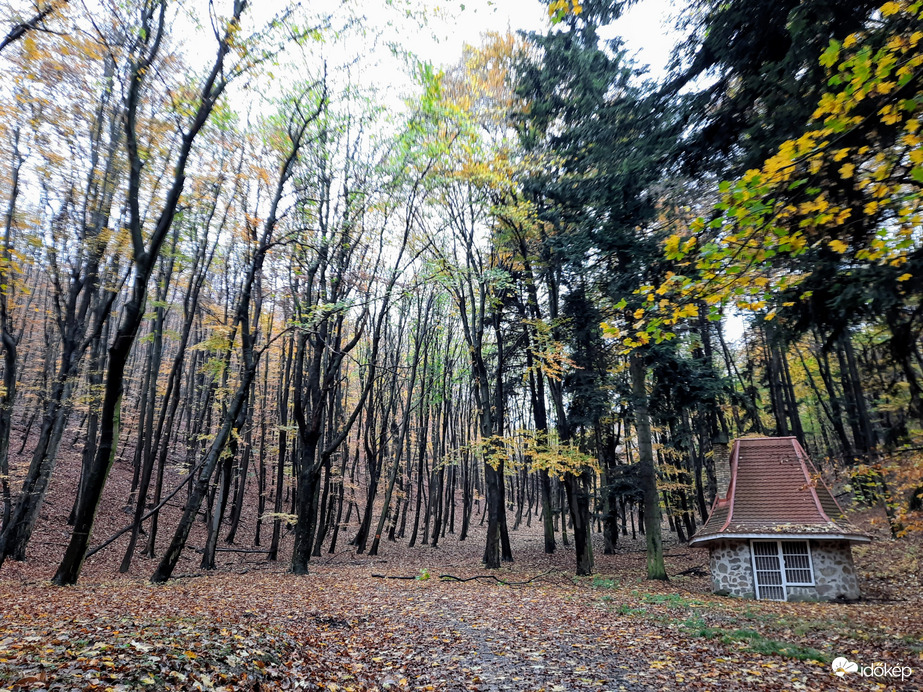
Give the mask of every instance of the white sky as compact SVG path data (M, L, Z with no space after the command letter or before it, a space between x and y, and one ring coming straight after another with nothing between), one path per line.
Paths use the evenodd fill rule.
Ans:
M401 96L409 96L414 88L401 58L394 56L388 48L388 44L397 44L417 57L438 67L448 67L460 60L464 44L477 45L487 31L545 31L549 25L546 6L537 0L451 0L438 4L432 0L379 0L363 3L356 12L365 16L363 23L370 29L360 38L362 50L358 50L354 34L318 47L318 51L333 63L348 62L358 53L364 57L350 70L353 75L361 74L360 82L381 88L381 98L399 108ZM639 64L650 66L649 77L659 81L663 77L672 49L682 36L674 29L677 16L689 0L639 0L617 22L601 31L603 39L621 35L626 48ZM725 322L725 336L734 342L743 331L743 320L734 315ZM269 0L259 4L258 14L265 19L284 4L279 0ZM207 39L202 47L208 61L213 56L211 43ZM421 25L419 11L421 7L427 20Z
M459 61L464 44L477 45L487 31L545 31L549 25L546 6L537 0L367 0L330 6L337 16L333 22L341 27L348 17L360 18L355 26L336 38L326 38L322 43L308 46L303 52L287 51L283 58L288 65L275 70L276 75L304 72L298 65L313 64L311 71L316 71L321 56L334 73L339 65L350 65L351 80L358 80L367 89L380 90L380 98L399 106L401 97L410 95L414 88L404 59L391 51L392 45L438 67L447 67ZM680 37L672 28L675 16L688 0L638 0L617 23L600 31L604 38L621 35L630 54L641 64L650 66L650 78L661 79L674 44ZM208 13L204 8L192 11L176 28L189 37L182 40L193 65L210 65L214 55L214 41L207 28L194 29L191 25L190 14L208 28ZM284 0L265 0L254 4L249 17L254 24L261 23L291 5ZM264 96L286 87L287 78L258 88ZM218 2L216 6L221 7L227 2Z
M487 31L523 30L530 31L544 31L548 26L546 6L536 0L451 0L441 6L446 19L433 21L432 30L439 43L435 44L428 39L415 42L414 48L421 56L437 64L449 64L460 58L463 43L477 44L481 34ZM675 22L671 19L686 4L686 0L640 0L609 28L602 33L606 39L621 34L630 52L635 54L639 63L651 65L651 76L657 77L661 75L674 45L680 36L671 28Z
M658 80L662 78L672 50L675 45L682 37L674 28L678 14L687 3L687 0L642 0L630 8L619 20L612 25L611 31L604 34L607 39L611 35L621 35L629 52L633 53L639 63L649 65L651 77Z

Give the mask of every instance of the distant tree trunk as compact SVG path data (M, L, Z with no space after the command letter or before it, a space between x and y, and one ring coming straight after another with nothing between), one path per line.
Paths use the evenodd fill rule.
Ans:
M426 449L428 440L429 418L429 407L425 398L418 414L417 436L418 440L417 461L417 476L415 512L413 528L409 542L409 547L414 547L416 542L419 531L422 505L425 471ZM423 381L424 390L428 381L424 376ZM426 360L424 355L424 372L426 372Z
M411 409L416 382L421 350L424 340L424 336L422 332L423 325L428 323L434 297L431 293L426 304L426 314L421 316L422 301L418 306L417 315L418 329L416 333L411 370L407 386L406 400L403 409L399 436L394 445L394 456L385 491L382 510L369 553L370 557L377 555L384 527L390 512L391 500L394 486L400 470L403 452L408 435L411 415ZM390 537L393 541L393 534L400 505L398 505L392 525ZM426 367L424 363L424 373Z
M244 424L246 431L244 449L238 466L236 490L234 497L230 522L231 526L225 539L226 543L233 544L235 540L242 514L246 496L247 481L253 448L252 433L252 406L248 410L248 419Z
M263 516L266 510L267 486L266 446L267 428L267 401L269 397L269 388L268 384L270 359L267 354L264 365L264 376L262 392L262 402L260 408L260 437L258 457L257 482L257 516L254 540L254 545L261 546L261 534L263 522Z
M451 396L448 390L448 383L452 375L452 367L447 352L443 356L443 377L441 385L441 402L436 417L436 423L440 425L440 433L437 441L438 445L435 454L431 496L433 507L433 525L431 537L431 544L435 548L438 544L443 527L445 480L446 439L450 423L451 405Z
M919 422L923 422L923 391L916 371L912 363L912 357L916 354L919 334L914 328L915 321L919 318L922 306L918 306L908 318L899 308L892 308L885 313L885 317L891 336L888 342L889 350L895 361L899 366L909 389L910 400L909 407L909 414Z
M229 450L224 454L219 467L218 477L213 490L213 498L211 512L207 519L208 532L200 564L201 569L212 570L217 568L215 559L217 544L231 489L232 474L235 456L233 436L237 429L236 421L228 443Z
M469 455L463 451L461 460L462 476L462 523L459 536L460 541L466 540L468 534L473 506L473 482Z
M803 426L801 420L798 404L797 396L796 396L787 357L780 345L779 350L779 360L782 366L783 386L786 404L786 408L789 413L793 433L802 445L807 446Z
M526 353L533 414L538 445L548 445L548 423L545 399L544 376L540 369L534 368L530 362L534 360L530 348ZM548 469L541 469L539 475L543 521L544 545L544 553L549 554L554 553L556 548L554 532L553 513L551 507L551 484Z
M618 463L616 451L619 443L619 434L614 431L611 424L601 424L597 426L596 437L602 463L601 491L603 498L603 520L604 554L614 554L618 544L618 496L616 492L614 480L617 470Z
M836 386L827 351L823 349L820 343L821 339L820 335L815 332L815 339L818 343L813 349L818 371L826 391L826 401L829 406L831 423L841 447L841 455L848 464L854 463L856 458L855 448L848 435L843 420L842 401Z
M568 504L573 522L574 537L577 560L576 572L580 577L592 574L594 564L592 546L589 504L589 475L586 471L580 474L566 473L564 483Z
M253 380L258 362L258 353L254 353L254 362L245 367L239 384L227 411L223 417L221 425L211 444L193 485L193 490L187 502L171 543L151 578L152 583L163 583L171 577L186 543L190 531L208 490L212 476L226 445L235 421L243 408Z
M331 482L331 461L329 457L322 462L322 470L324 474L323 488L321 494L317 523L314 534L314 546L312 552L312 557L320 557L321 553L321 549L326 535L327 526L329 525L329 509L328 505Z
M95 454L95 446L98 435L99 415L99 407L97 397L92 396L89 403L89 409L87 417L86 440L81 457L81 478L68 519L68 525L72 527L75 520L76 509L83 491L82 480ZM108 340L110 321L106 325L101 336L93 339L90 349L87 377L87 385L91 392L97 392L102 386L105 352L105 344Z
M443 497L445 481L445 468L441 466L433 472L430 496L432 498L433 510L433 524L431 536L431 544L433 548L437 547L442 527L443 515ZM442 463L438 461L436 463Z
M12 410L16 395L18 340L13 330L13 318L8 300L13 293L12 231L14 216L19 193L19 175L24 159L19 150L20 131L18 127L13 130L13 157L8 206L4 222L4 231L2 253L0 257L0 348L3 352L3 391L0 397L0 499L2 506L0 513L0 537L10 522L11 510L11 494L9 482L9 448L12 423ZM2 564L3 545L0 545L0 564Z
M337 508L333 526L330 544L328 550L328 554L335 554L338 537L341 525L345 489L344 485L345 471L349 455L348 448L342 455L343 460L340 467L335 491L337 495L335 499Z
M837 353L840 357L841 369L841 377L844 389L847 393L848 410L855 421L854 429L857 433L856 439L867 461L873 461L875 456L876 439L859 371L851 338L851 334L847 331L842 335Z
M129 543L119 571L123 573L128 572L133 557L142 517L147 506L147 497L154 466L156 449L152 438L154 434L154 410L156 401L158 378L163 351L163 331L166 314L164 307L175 261L174 257L179 235L178 230L174 232L170 257L160 271L154 321L152 327L153 340L150 347L146 388L143 394L144 401L139 418L143 418L143 431L136 450L137 465L141 473L137 490L133 527Z
M273 528L268 558L271 562L277 560L281 536L281 516L283 505L283 491L285 479L285 462L287 455L287 434L290 381L294 350L295 350L294 339L287 339L288 349L287 355L283 344L283 359L285 363L279 391L279 402L278 413L279 417L278 448L275 485Z
M500 503L501 492L502 464L495 468L489 461L485 461L484 469L486 486L487 534L483 562L488 569L496 569L501 566L500 523L500 515L504 509ZM496 449L488 448L488 452L496 453Z
M381 382L376 389L381 402L375 402L376 388L369 393L366 427L364 442L368 476L368 483L365 506L359 530L354 540L358 553L362 553L366 550L371 527L380 479L388 449L387 441L391 424L391 418L396 398L398 368L394 367L390 382Z
M660 502L657 488L646 386L646 369L643 356L634 352L630 358L630 371L634 403L635 425L638 437L639 467L639 479L644 496L644 522L647 545L647 579L667 580L663 557Z

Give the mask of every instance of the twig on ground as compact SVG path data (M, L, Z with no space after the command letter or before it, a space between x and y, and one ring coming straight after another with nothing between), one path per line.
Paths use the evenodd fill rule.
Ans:
M348 552L351 553L355 550L351 548L347 548L336 553L331 557L329 559L325 560L323 564L329 564L337 558L342 555Z

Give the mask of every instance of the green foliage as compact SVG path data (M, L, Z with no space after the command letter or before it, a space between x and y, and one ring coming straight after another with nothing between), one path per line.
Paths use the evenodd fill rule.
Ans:
M653 189L668 167L669 157L680 128L671 104L655 95L652 84L642 82L637 67L627 58L618 40L606 44L598 37L596 21L606 10L586 6L579 20L573 19L569 30L529 37L542 60L521 65L518 92L529 104L517 120L522 144L541 166L535 166L523 181L525 193L536 199L537 218L542 227L542 253L550 266L563 268L562 277L572 290L600 306L602 316L592 316L595 327L606 319L607 329L646 340L646 334L634 326L640 301L634 294L639 285L658 282L664 271L654 226L658 199ZM572 305L573 312L590 316L586 299L579 307ZM587 333L577 336L586 343L599 337ZM590 378L576 375L574 385L589 393L578 381ZM618 3L608 7L617 14Z
M663 87L663 93L679 100L690 131L676 151L676 160L685 172L696 175L709 171L728 178L760 165L781 142L801 134L814 106L826 88L827 75L818 58L824 53L827 61L835 60L835 51L830 50L830 40L841 40L865 25L881 0L855 0L847 3L834 0L703 0L684 18L689 37L680 44L670 81ZM683 96L679 92L698 82L704 85Z
M764 655L772 655L806 661L816 661L824 664L830 660L830 656L813 648L767 638L762 633L749 629L728 630L724 628L708 627L701 618L693 618L685 621L682 625L692 636L718 640L725 644L746 644L745 649L747 651Z
M918 11L891 4L882 13L887 19L873 30L850 34L840 43L831 43L821 60L830 66L829 90L817 98L816 108L802 132L784 142L760 165L721 187L722 198L710 220L700 217L690 228L665 241L665 257L678 261L679 273L669 275L658 287L645 287L643 309L647 332L657 340L672 334L685 306L700 303L711 306L710 319L718 319L722 305L757 314L764 320L773 320L777 315L790 316L800 329L813 320L830 325L835 334L862 317L875 318L917 298L920 270L918 229L921 217L921 187L911 173L923 160L923 141L918 134L923 118L923 95L918 84L923 64L923 33L917 31Z
M661 594L649 593L643 595L643 602L651 604L664 604L671 608L682 608L699 607L705 605L703 601L695 599L688 599L679 594L672 593L668 594Z
M592 588L611 589L617 589L620 585L618 581L610 578L604 578L598 575L593 577L591 584Z
M622 603L615 611L620 615L628 616L641 615L646 615L648 611L643 608L636 608L626 603Z

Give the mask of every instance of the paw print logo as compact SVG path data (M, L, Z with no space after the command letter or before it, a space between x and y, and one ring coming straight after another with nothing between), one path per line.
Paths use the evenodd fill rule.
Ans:
M840 677L844 676L848 673L858 672L858 664L849 660L844 657L837 657L832 663L832 669L834 674Z

